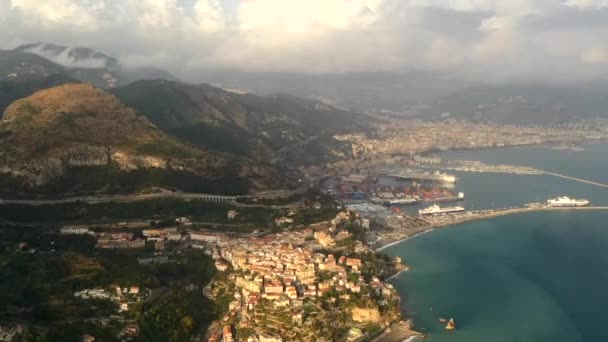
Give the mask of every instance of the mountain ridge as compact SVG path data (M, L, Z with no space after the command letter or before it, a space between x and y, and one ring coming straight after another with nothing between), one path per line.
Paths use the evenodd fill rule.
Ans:
M114 95L146 117L158 127L166 132L191 143L256 158L267 162L277 158L277 154L284 152L284 165L297 164L305 164L335 157L335 153L345 153L348 146L333 139L333 135L347 131L370 129L371 118L364 115L338 109L312 100L302 99L289 95L258 96L251 94L238 94L205 84L191 85L162 80L137 81L129 85L109 90ZM307 148L302 150L298 146Z
M258 189L266 189L285 184L284 178L271 168L245 159L206 150L184 144L160 131L144 117L137 115L134 110L124 105L115 97L89 85L80 83L64 85L39 91L29 97L18 100L8 107L0 123L0 170L13 184L3 179L4 190L11 185L16 186L20 192L52 192L53 184L60 183L66 185L69 192L119 192L123 190L136 191L146 186L166 186L198 192L224 193L223 189L230 193L245 193ZM89 185L77 182L91 175L106 175L108 179L88 180ZM190 189L178 186L183 179L193 182L196 188ZM181 175L182 179L172 179L172 175ZM128 180L133 184L119 184ZM71 185L70 177L76 181Z

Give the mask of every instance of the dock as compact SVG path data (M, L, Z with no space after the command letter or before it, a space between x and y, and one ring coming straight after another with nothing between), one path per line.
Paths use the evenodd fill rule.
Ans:
M606 184L598 182L588 180L569 176L552 172L545 171L543 170L538 170L540 171L544 174L553 176L561 178L579 182L592 185L601 187L608 188L608 184Z

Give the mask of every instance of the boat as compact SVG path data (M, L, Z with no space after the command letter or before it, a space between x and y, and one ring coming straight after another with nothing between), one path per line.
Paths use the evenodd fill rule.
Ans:
M418 200L414 198L401 198L403 199L398 199L392 200L388 202L391 205L408 205L418 203Z
M451 207L447 207L441 208L439 205L435 204L431 206L424 209L421 209L417 212L421 215L428 215L443 214L450 213L461 212L465 211L465 208L460 206Z
M452 318L451 317L447 324L445 328L447 329L445 330L454 330L456 329L456 325L454 319Z
M433 173L432 178L434 180L440 181L448 183L452 183L456 182L457 178L453 175L451 175L446 173L442 173L438 171L437 171Z
M460 192L455 196L449 193L441 194L438 195L434 197L433 196L427 197L423 200L426 202L452 202L463 201L465 197L463 192Z
M439 320L440 323L446 323L447 321L448 320L442 317L440 317Z
M591 203L590 202L590 201L586 199L577 199L571 198L567 196L556 197L558 198L549 199L546 204L550 207L578 207L585 206Z

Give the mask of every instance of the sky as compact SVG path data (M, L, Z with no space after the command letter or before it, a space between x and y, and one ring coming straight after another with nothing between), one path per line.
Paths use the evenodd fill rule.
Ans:
M318 73L369 72L404 72L410 70L456 73L475 78L585 79L608 74L608 0L166 0L0 0L0 48L6 49L33 42L49 42L73 46L86 46L116 57L127 66L160 66L180 75L203 70L234 69L249 71L272 71Z

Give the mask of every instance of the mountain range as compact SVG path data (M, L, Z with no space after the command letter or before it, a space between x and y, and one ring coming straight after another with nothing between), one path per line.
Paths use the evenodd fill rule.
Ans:
M237 93L204 84L193 85L167 79L139 80L121 86L97 87L98 75L121 69L116 60L88 49L67 49L46 44L42 54L40 45L26 45L10 51L0 51L0 108L4 113L0 126L0 187L0 192L13 194L106 193L142 191L153 186L200 192L241 194L259 190L286 188L294 185L285 175L303 165L315 165L350 155L350 144L333 139L334 134L371 130L372 119L365 115L333 107L320 102L283 94L265 96Z
M599 118L608 118L608 77L599 76L595 81L572 81L568 82L514 81L496 82L466 79L458 75L436 72L412 71L399 73L369 72L334 74L313 74L266 72L207 71L200 74L193 74L192 77L204 77L210 83L223 87L258 93L288 92L295 95L315 99L338 107L354 109L359 111L429 119L437 119L448 113L455 118L480 122L515 124L552 124Z

